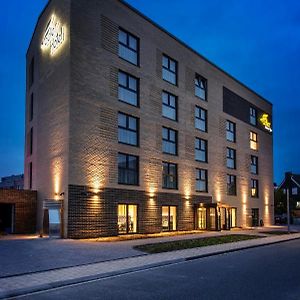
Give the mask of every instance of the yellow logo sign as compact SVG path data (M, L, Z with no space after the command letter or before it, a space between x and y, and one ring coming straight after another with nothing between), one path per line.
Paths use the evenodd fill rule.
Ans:
M61 25L59 21L53 13L50 20L47 25L42 42L41 47L42 50L46 50L50 49L50 54L52 57L64 42L65 40L65 30L64 26Z
M265 113L261 116L260 121L267 131L268 130L270 132L272 132L271 123L269 120L269 115Z

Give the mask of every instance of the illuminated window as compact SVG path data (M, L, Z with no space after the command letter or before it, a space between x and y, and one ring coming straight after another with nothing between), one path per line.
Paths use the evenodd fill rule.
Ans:
M29 121L32 121L33 120L34 108L34 96L32 92L30 99L29 114Z
M250 167L252 175L253 174L258 174L258 157L256 156L251 155L251 163Z
M138 185L139 181L139 160L137 156L129 155L130 154L119 153L118 156L118 183L120 184L133 185Z
M135 65L139 65L139 39L122 29L119 29L119 57L120 57L129 62Z
M250 108L250 124L255 125L257 124L257 110L255 108L251 107Z
M233 169L237 168L236 167L236 150L235 150L231 148L227 148L226 152L227 154L227 158L226 163L228 168Z
M34 58L32 58L29 66L28 73L28 82L30 88L33 85L34 81Z
M297 201L296 204L296 208L300 208L300 201Z
M172 84L177 85L177 62L169 57L165 55L163 55L162 62L162 78Z
M207 209L202 207L203 208L199 208L197 209L198 223L198 229L202 229L202 230L207 228Z
M230 209L231 213L231 225L230 227L232 228L237 227L237 208L232 208Z
M171 154L173 155L177 155L177 131L174 130L169 128L163 127L162 130L162 149L163 153Z
M236 127L235 123L232 122L228 120L226 122L226 137L227 141L234 142L236 141Z
M119 234L137 233L137 205L119 204L118 207L118 230Z
M119 84L118 91L118 99L123 102L136 106L138 106L138 87L139 83L138 79L124 72L120 71L119 70L118 81L118 86Z
M119 113L118 116L118 139L119 143L122 143L131 145L138 146L138 118L137 118L123 113Z
M162 114L163 116L172 120L177 120L177 97L167 92L163 92L162 95Z
M162 230L165 231L175 231L177 228L177 207L175 206L162 206Z
M195 128L200 130L204 132L207 132L207 112L206 110L201 108L197 106L195 108Z
M172 189L177 189L177 164L175 164L167 162L163 162L163 181L162 186L163 188Z
M207 174L207 170L203 169L196 169L196 191L199 192L208 192L208 183Z
M207 162L207 141L203 139L199 138L195 138L195 158L197 161L206 162Z
M258 180L254 179L251 179L251 197L256 198L258 198Z
M195 79L195 95L205 101L207 100L206 93L207 95L207 80L200 76L201 75L196 74Z
M250 132L250 148L253 150L258 150L258 145L257 134L251 131Z
M227 174L227 194L230 195L236 195L236 176L234 175Z

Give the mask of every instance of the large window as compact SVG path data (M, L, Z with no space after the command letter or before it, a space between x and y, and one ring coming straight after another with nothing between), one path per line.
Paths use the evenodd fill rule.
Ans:
M235 169L236 167L236 150L235 150L231 148L227 148L226 153L227 153L226 155L227 159L226 161L227 167L231 169Z
M139 63L139 41L136 37L122 29L119 29L119 57L120 57L129 62L133 64L138 65Z
M199 138L195 138L195 158L197 161L206 162L207 162L207 141L203 139Z
M258 198L258 180L254 179L251 179L251 197L256 198Z
M177 97L167 92L163 92L162 95L162 114L163 116L172 120L177 120Z
M207 192L208 190L208 183L207 174L207 170L203 169L196 169L196 191L199 192Z
M258 150L258 141L257 134L251 131L250 132L250 148L253 150Z
M119 113L118 116L118 139L119 143L122 143L131 145L138 146L138 129L139 125L138 118L137 118L123 113Z
M196 73L195 80L195 95L205 101L207 100L207 82L204 78L197 74Z
M204 132L207 132L207 112L206 110L201 108L197 106L195 108L195 128L200 130Z
M119 87L118 88L118 96L119 100L135 106L138 106L138 86L139 82L138 79L124 72L120 71L119 70L118 83Z
M121 184L134 185L138 185L139 181L139 160L137 156L129 155L130 154L119 153L118 156L118 183Z
M258 174L258 157L256 156L251 155L251 163L250 167L252 175L253 174Z
M227 174L227 194L230 195L236 195L236 176L234 175Z
M175 206L162 206L162 230L165 231L175 231L177 228L177 207Z
M169 128L163 127L162 130L162 149L163 153L171 154L173 155L177 155L177 131L174 130Z
M177 62L169 57L165 55L163 55L162 62L162 78L166 81L175 85L177 85Z
M118 207L118 230L119 234L136 233L137 231L137 205L119 204Z
M255 125L257 124L257 110L255 108L251 107L250 108L250 124Z
M226 137L227 141L234 142L236 141L236 127L235 123L232 122L228 120L226 122Z
M163 188L172 189L177 189L178 184L177 181L177 164L167 162L163 162L163 181L162 186Z

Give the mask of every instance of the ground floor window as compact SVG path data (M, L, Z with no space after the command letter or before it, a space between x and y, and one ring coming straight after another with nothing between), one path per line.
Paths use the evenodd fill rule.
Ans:
M236 227L237 227L237 208L231 208L231 228Z
M209 210L209 219L210 229L212 230L216 230L216 208L210 207Z
M162 230L165 231L173 231L177 229L177 207L175 206L162 206Z
M118 230L119 234L136 233L137 231L137 205L119 204L118 207Z

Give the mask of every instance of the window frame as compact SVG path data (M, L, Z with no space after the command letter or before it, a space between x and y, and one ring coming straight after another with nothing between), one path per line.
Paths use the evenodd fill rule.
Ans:
M120 111L118 113L118 143L127 145L137 147L139 147L139 118L136 117L132 115L124 113ZM120 134L119 131L121 129L127 131L128 131L132 132L136 134L136 144L132 144L121 141L120 142L119 135ZM121 126L119 123L119 115L122 115L126 117L126 127ZM136 130L130 129L129 126L129 121L130 117L131 119L135 119L136 123Z
M118 56L125 61L135 66L140 66L140 39L135 35L121 27L119 27L118 36ZM119 52L120 50L119 46L120 44L131 51L135 52L137 57L137 61L136 64L129 60L121 56ZM130 43L129 41L130 37L134 38L136 41L136 50L130 47ZM126 34L126 44L124 44L121 40L120 42L119 34L120 36L120 31L121 31Z
M256 151L258 151L258 134L256 132L250 131L250 135L249 139L250 143L250 149ZM251 145L255 145L255 147L254 147ZM255 137L255 139L252 138Z
M236 169L236 149L235 149L228 147L226 149L226 167L230 169ZM230 163L227 162L232 161L233 161L233 167L230 166Z
M178 61L177 61L166 54L164 53L163 52L162 57L162 79L167 82L175 86L178 86ZM175 75L175 83L172 82L164 78L164 72L163 70L165 70ZM171 62L174 62L175 64L175 71L172 71L170 68ZM168 67L164 66L164 59L165 57L168 61Z
M162 163L162 189L174 190L178 190L178 164L170 162L164 161ZM169 187L164 185L164 179L166 175L169 179L171 176L173 177L175 176L175 186L173 187ZM171 175L170 174L170 165L175 166L176 173L175 175ZM167 169L168 173L164 173L164 166L167 165Z
M251 193L251 198L259 198L259 183L258 179L255 179L251 178L251 182L250 187L251 185L251 190L250 195ZM253 194L253 189L255 189L255 194Z
M118 235L135 234L137 234L139 231L139 215L138 210L139 212L139 206L138 204L130 203L124 203L122 202L117 204L117 218L119 218L119 212L118 214L119 206L124 205L126 208L126 232L122 233L119 232L119 227L118 230ZM136 208L136 232L130 232L129 229L129 217L128 210L129 206L135 206ZM118 226L118 223L117 224Z
M236 143L236 123L233 122L229 120L226 120L226 140L233 143ZM232 140L228 138L228 134L232 134L233 135L233 139Z
M258 125L257 124L257 109L252 106L250 106L249 113L249 123L254 126ZM252 121L253 120L255 121Z
M205 109L197 105L195 107L194 114L195 122L194 126L195 124L195 129L199 130L199 131L207 133L208 131L207 125L208 117L208 111ZM204 122L205 126L205 130L203 130L197 127L196 124L196 120L201 120L199 121ZM205 119L204 120L201 116L201 111L203 111L205 115ZM196 112L199 111L199 116L196 115Z
M126 153L122 152L118 152L117 160L118 162L118 184L121 185L135 186L139 186L139 177L140 173L139 166L140 168L139 160L139 156ZM120 169L128 171L132 171L134 170L133 169L128 168L129 164L129 157L135 157L136 159L136 170L133 171L135 171L137 172L136 177L137 178L137 182L135 183L125 183L120 181ZM126 168L120 168L119 165L119 155L127 156L126 157Z
M175 95L164 90L162 92L162 115L163 117L177 122L178 120L178 97ZM175 110L175 119L169 117L165 115L164 114L164 107L167 107ZM170 97L174 97L175 105L175 107L174 108L171 104L170 106ZM168 104L164 103L164 94L167 95L167 100Z
M208 163L208 141L204 139L197 137L195 137L195 159L197 162ZM197 154L196 156L197 151L204 152L205 156L205 160L201 160L197 159ZM204 149L202 149L202 142L204 142ZM196 143L198 142L199 148L196 147Z
M208 193L208 170L206 169L200 168L196 168L196 188L196 192L203 193ZM199 182L204 182L205 184L205 190L199 190L197 187L198 186L197 183ZM205 177L205 179L202 179L202 173L203 175L202 171L204 171Z
M173 155L174 156L178 156L178 131L172 128L164 126L162 126L162 152L165 154ZM165 143L174 144L175 146L175 153L172 153L164 151L164 141ZM170 140L170 133L172 130L175 134L175 141ZM164 137L164 130L167 130L167 139L165 138Z
M227 191L227 195L230 196L237 196L237 176L232 174L227 174L226 181ZM230 184L232 184L234 181L234 190L232 194L230 191L231 189ZM231 180L234 179L233 181Z
M118 71L118 101L122 102L135 107L140 107L140 82L139 78L136 77L120 69ZM136 94L136 105L126 101L120 99L120 95L119 91L120 87L128 91L132 92ZM130 88L129 85L129 81L130 77L134 79L136 82L136 91ZM120 80L119 79L120 73L126 75L126 86L120 84Z
M195 73L195 77L194 82L195 90L194 92L195 96L203 101L207 102L208 101L207 98L207 79L200 75L201 74ZM203 98L196 93L197 88L202 89L200 90L204 90L204 95L205 95L204 97L206 98ZM199 82L200 79L204 84L204 89L203 89L198 85L200 84L196 84Z
M257 175L259 174L258 163L258 156L252 155L250 157L250 170L251 174ZM255 167L255 172L253 172L253 167ZM253 164L253 161L256 161L256 164Z
M178 231L178 206L176 205L163 205L161 206L162 210L162 212L163 214L163 209L164 207L168 208L168 229L166 230L164 230L163 225L161 231L164 232L173 232ZM171 208L175 208L176 213L175 228L176 229L171 229L170 224L171 212ZM162 218L164 216L161 214Z

